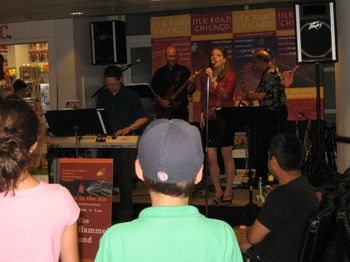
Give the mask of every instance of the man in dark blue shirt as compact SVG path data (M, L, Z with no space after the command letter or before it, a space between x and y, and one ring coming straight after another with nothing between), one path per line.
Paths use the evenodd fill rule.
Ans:
M147 118L145 115L140 99L136 93L130 89L124 87L121 82L122 70L116 66L108 66L104 71L104 76L106 84L106 88L98 95L96 108L103 108L106 110L110 126L111 134L118 135L131 135L147 122ZM114 179L115 185L118 180L120 192L120 202L118 216L119 222L132 220L132 190L134 174L134 162L136 158L136 149L113 149L105 151L102 157L112 157L114 160Z

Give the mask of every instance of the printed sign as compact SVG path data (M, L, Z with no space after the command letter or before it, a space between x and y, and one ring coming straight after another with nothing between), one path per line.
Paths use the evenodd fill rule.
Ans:
M93 262L98 249L100 239L105 231L111 226L112 208L112 194L113 172L113 159L73 158L61 158L59 161L59 182L69 190L81 209L80 216L78 222L78 228L79 250L81 261Z

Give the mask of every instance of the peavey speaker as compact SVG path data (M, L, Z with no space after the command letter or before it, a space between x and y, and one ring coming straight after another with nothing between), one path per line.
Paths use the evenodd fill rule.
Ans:
M316 2L308 3L295 4L295 21L296 31L297 53L297 63L317 63L319 62L326 63L336 62L338 60L337 53L336 27L335 16L335 6L334 2Z
M96 22L90 23L91 46L92 60L92 64L95 65L120 64L125 64L127 60L126 53L126 43L125 22L121 21L105 21L101 22Z

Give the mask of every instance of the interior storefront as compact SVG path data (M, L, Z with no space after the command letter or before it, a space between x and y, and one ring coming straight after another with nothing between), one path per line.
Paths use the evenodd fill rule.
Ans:
M0 57L3 58L2 68L3 76L0 83L0 95L4 98L14 93L13 84L16 79L21 79L27 84L25 100L34 108L42 122L44 123L44 112L50 109L49 84L48 42L36 42L36 43L5 45L0 45ZM33 158L33 168L36 170L33 172L39 175L43 174L43 181L47 180L47 166L46 155L45 132L41 132L39 139L42 142L37 149Z
M0 45L0 53L3 58L3 63L2 65L4 74L0 86L0 96L5 97L13 93L13 82L17 79L22 79L28 85L27 90L27 95L25 99L37 109L44 112L49 109L50 104L49 91L49 73L48 50L48 42L37 42L35 43L8 45Z

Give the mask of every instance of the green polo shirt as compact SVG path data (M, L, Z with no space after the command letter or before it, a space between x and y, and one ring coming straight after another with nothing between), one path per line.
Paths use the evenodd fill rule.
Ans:
M195 262L231 261L238 262L242 262L242 256L234 233L231 227L226 223L222 221L214 219L209 219L199 213L198 208L191 206L158 206L144 209L140 214L138 219L128 222L115 225L110 228L103 236L100 241L100 245L95 262L112 262L119 261L132 262L136 261L151 262L173 262L188 261Z

